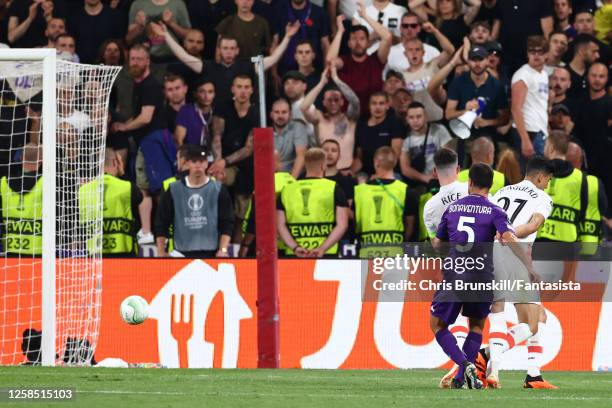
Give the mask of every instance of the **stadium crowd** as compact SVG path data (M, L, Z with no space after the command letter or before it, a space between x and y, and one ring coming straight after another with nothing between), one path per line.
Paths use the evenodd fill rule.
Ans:
M422 215L425 202L440 189L434 161L435 153L446 146L457 152L462 169L474 163L487 163L495 169L494 187L520 182L528 158L540 155L556 161L556 178L565 178L576 169L595 177L587 193L579 188L576 214L584 216L587 206L597 207L596 240L612 240L612 159L612 91L611 82L612 0L425 0L393 1L385 0L118 0L0 0L0 42L11 48L51 47L73 62L122 66L111 95L105 164L109 188L128 197L107 216L130 221L129 235L105 230L104 251L107 255L127 255L155 245L155 255L210 257L254 255L253 166L253 128L259 126L258 80L250 58L261 54L266 75L266 113L274 134L279 235L279 247L285 254L307 257L346 255L353 244L409 242L428 238ZM9 119L0 123L0 176L7 176L18 149L24 147L21 157L31 157L36 146L26 136L16 140ZM10 194L31 194L36 180L25 182L1 182L2 219L8 217ZM467 122L467 138L458 138L457 121ZM550 240L571 241L580 237L550 235ZM15 103L3 91L2 110ZM552 131L557 135L546 149ZM571 220L580 232L580 220Z

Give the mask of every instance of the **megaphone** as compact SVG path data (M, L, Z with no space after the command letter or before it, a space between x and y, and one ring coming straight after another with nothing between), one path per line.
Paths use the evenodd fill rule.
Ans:
M462 139L467 139L471 134L471 128L478 115L476 111L472 110L466 112L459 117L454 119L450 120L449 125L453 133Z
M477 109L468 111L463 114L459 117L450 121L449 125L451 129L459 138L463 139L467 139L471 134L471 129L473 124L477 117L481 115L487 103L486 98L482 97L477 98L478 105Z

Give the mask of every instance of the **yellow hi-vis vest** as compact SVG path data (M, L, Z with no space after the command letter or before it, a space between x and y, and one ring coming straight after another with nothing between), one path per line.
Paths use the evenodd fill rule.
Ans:
M602 229L601 225L602 219L599 207L599 181L597 177L592 175L587 175L586 177L588 192L587 205L584 220L581 220L579 227L579 240L582 244L580 253L584 255L592 255L596 253L599 244L602 238Z
M494 173L492 187L490 188L489 193L491 196L495 194L500 189L505 186L505 176L503 173L493 170L493 175ZM463 182L468 182L469 178L469 169L461 170L458 176L458 181Z
M167 191L169 189L169 185L178 180L177 179L175 176L173 176L166 179L162 182L163 191Z
M169 225L169 237L167 240L167 245L168 249L166 250L171 253L174 249L173 230L173 225ZM177 181L177 178L173 176L163 181L162 185L163 189L164 192L168 190L170 186L173 182Z
M360 258L381 257L388 257L403 253L403 247L405 227L404 222L404 207L408 185L398 180L388 184L363 184L356 186L354 199L356 232L361 246L359 256Z
M103 210L102 215L103 223L102 254L122 254L135 253L136 249L134 239L135 220L132 211L131 203L132 191L132 184L128 181L123 180L106 173L103 178ZM87 227L88 223L93 222L98 219L97 212L99 208L97 204L98 192L98 180L94 180L82 186L79 190L80 220ZM93 239L88 239L88 248L92 250L96 247Z
M286 185L295 181L295 179L290 173L286 172L277 172L274 174L275 178L275 195L277 200L278 200L281 192ZM242 231L244 235L247 231L248 225L252 216L255 216L252 212L252 205L255 199L254 196L249 202L245 216L242 225ZM277 250L285 250L285 245L280 237L277 241Z
M36 182L32 190L27 193L23 194L15 192L9 187L7 178L3 177L0 181L0 193L2 201L2 215L5 223L2 238L2 246L5 252L14 254L35 255L42 255L42 196L43 192L42 175Z
M305 249L312 250L321 246L327 238L335 226L335 195L336 182L325 178L307 178L286 185L281 193L281 199L285 212L287 226L291 234L298 244ZM327 250L325 254L336 254L339 246L336 244ZM292 249L286 248L285 252L289 255L293 254Z
M552 212L538 232L537 238L544 238L552 241L563 242L576 242L578 239L578 233L580 220L581 198L581 190L583 175L580 170L574 169L572 173L566 177L560 178L553 177L550 182L545 192L549 194L553 202Z
M424 218L424 207L428 200L432 198L437 191L428 191L420 196L419 199L418 217L419 222L418 224L419 228L418 233L418 241L425 241L429 238L429 234L425 225Z

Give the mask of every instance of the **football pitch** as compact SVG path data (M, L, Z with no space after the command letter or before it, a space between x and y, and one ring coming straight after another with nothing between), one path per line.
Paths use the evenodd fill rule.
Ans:
M0 367L0 388L70 388L76 391L75 400L67 402L16 403L7 401L6 394L0 402L0 407L46 406L53 407L147 407L253 407L372 407L376 405L387 407L450 407L462 404L500 407L513 406L522 408L550 406L559 407L606 407L612 405L612 374L587 372L546 372L546 379L559 386L559 390L525 390L521 388L524 372L502 371L502 390L441 390L436 387L443 372L439 370L374 370L352 371L330 370L247 370L155 369L66 368L20 367Z

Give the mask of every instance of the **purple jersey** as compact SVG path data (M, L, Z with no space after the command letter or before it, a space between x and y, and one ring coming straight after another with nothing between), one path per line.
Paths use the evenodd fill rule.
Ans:
M439 239L450 243L449 257L477 260L480 267L476 267L466 269L450 268L444 268L445 279L450 280L458 279L479 281L493 279L492 247L496 232L502 234L513 229L503 209L492 203L487 198L477 195L470 195L456 201L447 208L443 215L436 235Z
M458 280L476 282L484 282L493 280L492 247L496 232L502 234L513 229L504 210L492 203L487 198L477 195L470 195L456 201L447 208L442 217L436 235L439 240L451 242L452 246L449 252L449 257L455 260L454 267L444 267L443 273L445 281L454 281ZM488 316L493 298L493 291L470 291L438 290L435 295L431 307L431 313L445 322L449 325L455 322L457 316L462 311L463 315L480 319ZM465 259L469 258L482 260L481 267L477 267L474 262L472 268L458 268L457 265L468 265L464 262L458 263L461 258Z
M492 203L486 198L479 195L470 195L456 201L448 207L443 215L437 231L436 236L441 240L456 244L464 244L470 242L480 243L493 242L497 231L502 234L508 231L514 232L503 209Z

